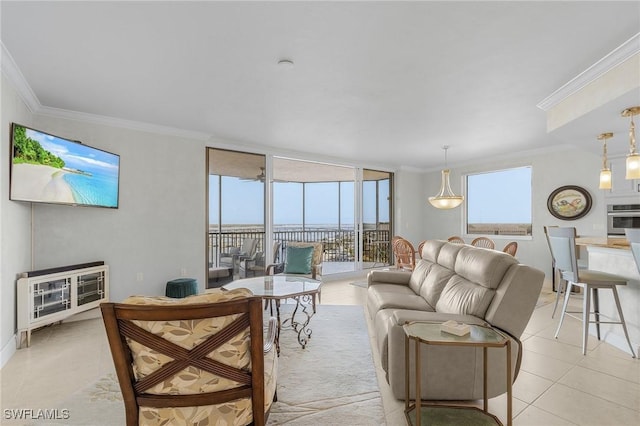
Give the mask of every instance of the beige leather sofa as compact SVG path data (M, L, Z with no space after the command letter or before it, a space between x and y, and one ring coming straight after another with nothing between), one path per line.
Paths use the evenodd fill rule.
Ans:
M394 395L398 399L405 399L405 353L403 324L410 321L444 322L451 319L469 324L483 324L492 326L508 334L512 340L512 375L514 382L520 366L522 347L519 339L529 320L538 299L544 278L544 272L519 263L514 257L498 251L430 239L424 244L420 258L413 272L392 270L371 272L368 277L367 309L374 325L381 362ZM482 348L422 345L422 364L421 397L427 400L470 400L482 398L483 387ZM504 348L489 348L488 353L488 394L490 398L506 392L506 357ZM410 383L410 396L414 397L414 383ZM413 364L413 350L409 362Z

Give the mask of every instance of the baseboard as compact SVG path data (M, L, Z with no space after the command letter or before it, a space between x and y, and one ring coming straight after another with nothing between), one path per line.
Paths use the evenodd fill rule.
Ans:
M9 360L15 353L17 349L16 340L16 335L14 334L0 352L0 369L4 367Z

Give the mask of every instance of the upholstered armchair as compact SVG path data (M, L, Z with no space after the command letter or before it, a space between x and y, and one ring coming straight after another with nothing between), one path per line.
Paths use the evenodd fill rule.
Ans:
M103 303L101 308L108 339L125 405L127 425L245 425L249 424L264 425L276 394L277 360L274 342L276 327L275 317L269 320L267 338L263 339L263 312L260 298L254 297L248 289L226 291L215 289L209 293L178 299L138 296L130 297L122 303Z
M293 274L300 274L309 276L313 279L317 279L318 276L322 274L323 246L323 242L288 242L285 252L285 257L284 262L273 264L267 266L267 275L272 275L280 273Z
M266 271L266 275L272 275L280 273L302 275L316 279L322 274L323 246L323 242L288 242L285 252L285 260L281 263L268 265ZM314 293L312 303L314 314L316 311L316 305L317 303L316 296ZM321 295L318 294L318 301Z

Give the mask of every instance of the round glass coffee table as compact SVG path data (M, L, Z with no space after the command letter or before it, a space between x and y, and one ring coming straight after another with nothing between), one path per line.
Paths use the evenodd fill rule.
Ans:
M248 288L254 295L265 299L265 306L270 308L273 316L273 309L275 305L277 323L276 344L277 353L280 354L280 333L282 329L290 328L297 334L298 342L304 350L312 333L309 323L316 310L316 300L320 295L321 281L297 275L278 274L274 275L242 279L236 280L221 287L227 290L231 290L239 288ZM296 302L291 316L282 321L280 312L281 302L291 298Z

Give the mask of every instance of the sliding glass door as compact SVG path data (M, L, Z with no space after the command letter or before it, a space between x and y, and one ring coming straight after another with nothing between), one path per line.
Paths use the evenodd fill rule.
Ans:
M287 243L292 241L323 242L323 260L322 271L323 275L342 272L354 271L356 259L356 243L354 206L355 168L330 164L273 157L273 210L274 214L273 239L281 243L282 249L286 249Z
M363 269L390 265L392 258L390 240L392 229L392 207L391 203L392 197L392 173L387 172L363 169L362 195L363 253L362 252Z
M208 227L207 262L209 269L208 287L216 287L240 276L244 269L251 266L264 250L265 244L265 181L266 159L264 155L253 154L219 149L207 149L208 177Z

